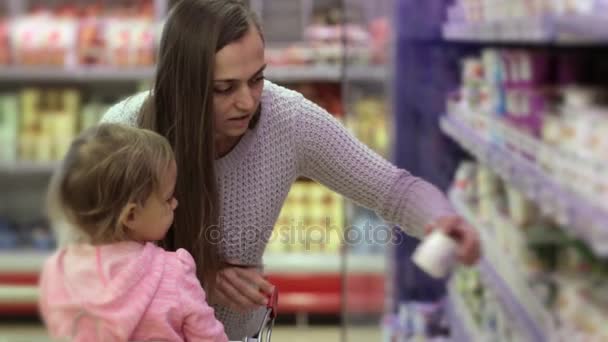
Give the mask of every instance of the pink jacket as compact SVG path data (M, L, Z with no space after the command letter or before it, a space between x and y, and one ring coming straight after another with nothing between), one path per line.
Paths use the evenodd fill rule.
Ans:
M122 242L104 246L76 245L57 251L45 263L40 280L40 311L51 336L56 339L66 338L75 341L228 341L222 324L215 318L213 309L205 302L205 294L195 275L195 264L191 255L183 249L170 253L150 243Z

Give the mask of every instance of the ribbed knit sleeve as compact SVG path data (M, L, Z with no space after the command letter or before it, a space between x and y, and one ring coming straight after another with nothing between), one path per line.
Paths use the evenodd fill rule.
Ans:
M315 104L303 98L294 102L294 111L299 112L294 117L294 142L298 156L298 168L301 174L317 181L361 205L375 211L386 221L400 225L408 234L421 237L425 225L442 216L454 214L454 212L446 197L435 187L429 183L412 175L407 171L396 167L352 136L337 119Z

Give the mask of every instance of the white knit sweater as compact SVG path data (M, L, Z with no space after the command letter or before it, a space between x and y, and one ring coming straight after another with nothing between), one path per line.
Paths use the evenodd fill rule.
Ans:
M323 109L306 99L300 94L266 81L261 100L261 113L259 122L253 130L249 130L229 154L216 161L217 178L220 194L225 241L224 246L228 258L247 264L261 264L268 237L274 226L292 183L301 176L313 179L359 204L374 210L386 221L398 224L411 235L421 236L423 226L438 217L453 214L453 210L442 193L430 184L391 164L357 140L333 117ZM263 310L241 315L224 307L216 307L216 316L224 323L229 339L238 339L257 331ZM113 106L103 117L102 122L111 122L135 125L138 112L148 93L143 92Z

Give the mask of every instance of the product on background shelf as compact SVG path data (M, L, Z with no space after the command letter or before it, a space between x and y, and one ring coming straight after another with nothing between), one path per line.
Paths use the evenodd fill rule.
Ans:
M347 229L343 234L358 242L348 246L348 251L354 255L368 255L385 253L387 248L387 243L391 236L390 228L383 219L379 218L375 212L369 209L360 207L354 207L350 216L349 214L349 221Z
M7 249L13 249L19 245L19 236L13 224L7 220L0 219L0 249L6 250Z
M608 6L608 0L515 0L511 1L491 0L459 0L447 9L447 21L444 25L444 36L453 39L466 39L481 40L549 42L556 41L577 42L581 41L586 42L597 37L605 40L607 36L602 26ZM602 32L595 32L599 26Z
M23 90L21 97L22 113L23 117L20 129L20 158L24 160L39 161L48 161L61 159L67 151L70 142L75 136L77 128L77 111L79 107L80 95L76 90L51 90L41 91L32 88Z
M459 192L464 193L465 198L472 198L476 196L477 190L477 184L475 175L477 174L477 163L469 161L461 162L455 173L455 178L453 182L453 187L459 191Z
M332 83L304 83L291 85L290 84L289 88L301 93L304 97L318 105L326 110L330 113L338 118L343 118L344 114L342 99L342 90L340 84Z
M51 250L55 247L56 243L54 236L51 230L50 226L46 220L38 220L40 221L35 221L23 226L22 229L22 233L25 239L28 246L40 251Z
M389 114L385 99L369 96L357 98L351 106L353 110L345 118L347 127L357 138L373 150L383 156L388 157L390 148Z
M20 224L16 224L10 220L2 217L0 217L0 251L7 250L13 250L34 249L40 251L48 251L55 247L55 240L52 232L46 220L39 220L28 223Z
M11 62L9 32L9 21L0 14L0 66L6 65Z
M517 320L503 306L495 289L485 284L479 271L475 269L459 269L451 280L450 289L451 287L450 295L458 297L457 302L462 306L457 309L461 311L455 314L459 316L457 319L470 322L468 328L474 330L468 333L477 340L490 341L528 341L529 339L524 330L517 324Z
M595 340L600 341L606 339L608 331L603 323L608 319L608 302L606 298L605 286L608 279L608 262L596 256L585 243L565 233L563 228L545 217L530 203L524 200L523 196L506 184L497 187L494 182L488 182L488 176L479 177L479 172L488 173L487 169L479 166L475 168L477 176L468 162L460 166L453 192L453 198L460 202L457 206L466 206L475 217L481 219L474 223L481 233L486 259L499 271L500 275L509 286L527 312L546 329L555 331L545 331L548 335L563 341L578 340ZM466 186L473 187L476 179L478 188L496 188L504 190L494 192L493 199L485 204L490 215L483 217L480 211L486 200L482 194L469 191ZM587 308L584 315L580 315L582 308ZM470 181L464 181L464 177L469 177Z
M102 2L64 5L60 6L38 6L22 17L15 18L7 25L10 36L10 43L5 51L12 51L12 62L17 65L32 66L70 67L81 66L146 67L154 65L159 23L154 21L154 3L149 0L142 0L127 5ZM0 46L3 46L3 27L0 23ZM3 59L0 54L0 66Z
M80 131L96 124L113 101L103 102L93 97L89 102L82 104L82 93L72 88L30 88L25 88L18 93L10 93L0 94L0 161L7 162L14 162L20 160L39 162L47 162L61 159L66 152L72 140Z
M17 158L17 144L18 134L17 129L19 120L18 107L18 101L16 96L5 94L0 94L0 161L15 161Z
M608 5L608 2L604 0L541 0L537 1L521 0L514 0L507 2L499 0L458 0L454 6L450 11L456 15L462 13L458 19L464 20L470 22L486 22L511 20L521 18L529 18L540 17L550 15L588 15L595 14L597 10L606 9Z
M565 53L552 55L545 52L504 49L489 49L482 52L482 58L469 58L463 61L462 84L460 91L449 96L447 105L450 113L460 117L487 141L508 148L537 163L563 186L608 208L608 182L604 176L608 167L608 89L586 84L586 75L594 75L598 82L603 78L601 62L583 63L582 58ZM553 86L555 79L562 83Z
M437 342L446 341L448 336L448 328L444 318L445 304L442 300L438 302L404 302L399 304L398 312L396 316L386 317L383 321L383 341L392 342L421 341L435 341Z
M288 252L338 253L342 243L342 233L344 229L344 214L343 199L337 194L317 183L310 181L299 181L294 183L287 197L278 219L271 239L267 249L272 252Z
M270 65L291 65L324 64L337 65L341 64L345 55L349 63L367 65L387 64L388 56L388 46L390 31L387 19L382 17L374 19L366 25L349 23L350 24L339 24L341 18L330 18L325 15L313 18L310 25L304 30L304 41L289 44L288 46L267 48L266 58ZM332 13L331 9L323 13Z

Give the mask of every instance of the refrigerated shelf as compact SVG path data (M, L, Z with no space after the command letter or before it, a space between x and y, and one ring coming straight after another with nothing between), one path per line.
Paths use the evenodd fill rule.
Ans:
M9 66L0 68L0 82L7 82L11 81L26 82L97 82L102 81L125 82L135 82L151 80L154 76L154 68L124 68L102 67L86 67L68 68L46 67L36 67Z
M281 310L285 312L328 313L339 313L341 308L341 263L339 254L299 253L270 253L264 256L265 272L269 280L281 288L282 296ZM22 314L35 313L38 295L36 288L39 273L46 258L50 255L50 251L23 250L7 251L0 252L0 314L18 312ZM383 293L377 289L383 289L386 264L384 255L372 256L353 256L353 277L357 278L358 282L374 289L374 296L366 292L348 299L364 312L381 312L382 308L373 304L382 302L378 297L382 298Z
M43 162L21 161L16 162L0 162L0 174L37 174L41 173L45 174L49 174L55 170L58 165L58 162Z
M477 327L470 312L467 308L465 302L454 287L454 283L450 282L448 285L448 292L447 313L450 324L450 328L451 340L455 342L484 341L482 334Z
M34 67L10 66L8 67L0 67L0 82L16 81L21 82L128 82L139 82L153 80L155 73L155 67L135 68L91 67L59 68L51 67ZM317 65L285 65L279 66L269 65L265 73L266 78L271 81L279 83L308 82L340 82L344 72L339 64L319 64ZM379 80L385 80L387 75L386 67L382 65L367 65L355 67L349 72L349 78L366 80L370 79Z
M268 253L264 255L264 264L266 272L275 273L287 273L291 274L296 273L300 274L305 273L314 273L318 274L327 273L341 273L341 257L338 253L333 254L329 253ZM357 273L385 274L386 268L386 255L349 255L349 269Z
M549 16L532 18L514 19L506 21L479 23L449 23L444 25L443 30L444 39L451 41L477 42L482 43L508 43L564 44L570 45L581 44L608 44L608 27L605 23L608 19L606 15L577 15Z
M543 212L552 217L577 237L587 242L597 254L608 257L608 211L600 207L592 201L568 189L551 177L533 161L500 145L488 141L466 123L454 116L446 116L441 119L440 124L442 130L478 159L482 164L486 165L507 182L523 193L531 200L536 203Z
M341 271L341 262L340 255L327 253L267 253L264 257L265 272L287 274L300 274L313 273L317 274L338 273ZM39 272L45 259L49 256L51 252L38 251L34 250L16 250L14 251L6 251L0 252L0 274L15 273L22 274L35 273ZM349 257L349 263L352 263L352 270L358 273L379 274L384 274L386 270L386 259L384 255L353 255Z
M490 231L476 216L474 212L456 191L451 191L449 197L456 211L478 230L480 235L484 256L478 267L485 284L494 289L508 313L527 333L533 341L549 341L547 332L551 331L553 327L550 315L543 307L525 281L526 272L521 271L522 267L517 267L508 254L503 252ZM517 229L512 226L508 229ZM513 270L519 270L516 274Z

